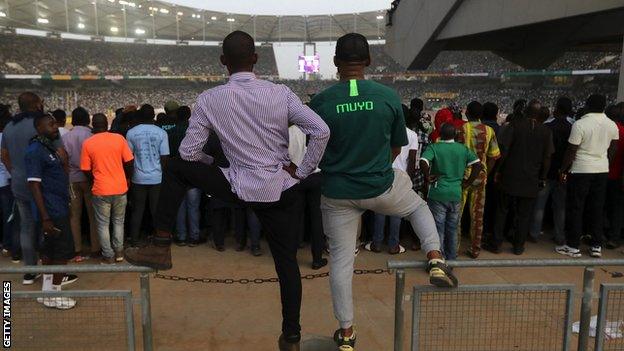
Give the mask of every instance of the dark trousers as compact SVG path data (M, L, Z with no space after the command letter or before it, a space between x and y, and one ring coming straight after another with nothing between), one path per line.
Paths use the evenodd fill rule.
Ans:
M486 186L486 196L484 210L484 216L483 221L484 225L483 234L484 232L483 240L488 240L488 236L492 235L494 231L496 219L497 203L500 196L500 190L493 180L493 177L489 177Z
M322 226L322 216L320 208L321 188L322 177L319 173L315 173L300 182L299 187L303 199L299 213L304 215L300 219L300 230L301 236L305 232L305 228L308 228L310 236L311 249L313 260L315 262L322 260L322 252L325 245L325 241ZM300 241L304 238L300 237Z
M535 198L513 196L501 191L498 200L495 227L491 244L499 248L503 243L508 215L512 212L510 220L510 226L513 233L512 242L514 248L523 248L528 235L531 222Z
M188 188L199 188L204 192L223 201L246 206L253 209L265 230L279 280L282 306L282 332L287 335L298 334L301 328L299 322L302 290L301 285L301 278L296 256L298 244L298 239L296 221L301 199L297 186L288 189L282 193L279 201L270 203L246 203L238 199L231 189L230 184L217 166L211 166L198 162L188 162L176 158L169 161L164 173L162 188L162 195L158 204L157 228L170 233L175 226L177 211Z
M581 235L584 227L583 219L587 218L590 222L585 224L592 237L591 246L602 246L604 243L603 213L607 187L608 177L608 173L599 173L595 174L570 174L568 178L566 205L566 225L567 229L566 240L568 246L575 248L579 248ZM588 212L584 218L584 210Z
M161 185L160 184L154 185L142 185L133 183L130 190L131 212L130 230L132 241L136 243L140 237L141 225L142 223L146 205L148 202L153 225L155 228L156 214ZM177 208L179 209L179 204Z
M608 239L613 242L618 243L621 241L622 228L624 227L624 192L622 189L622 179L617 179L613 180L609 178L607 188L606 202L607 206L606 211L609 224Z

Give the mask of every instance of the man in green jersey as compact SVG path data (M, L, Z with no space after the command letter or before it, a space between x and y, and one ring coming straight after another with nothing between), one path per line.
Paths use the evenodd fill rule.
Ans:
M405 172L392 169L391 165L401 148L408 143L400 98L392 89L364 78L364 70L370 63L369 47L366 38L360 34L352 33L342 37L337 41L334 61L341 78L340 82L315 96L309 105L328 125L332 133L320 166L323 178L321 205L324 230L327 237L330 251L330 282L335 315L341 325L333 337L342 351L354 350L355 338L353 323L352 280L358 223L363 212L369 210L385 215L398 216L409 220L420 239L422 247L428 258L431 284L442 286L452 286L457 282L444 263L440 250L440 242L433 217L427 205L412 189L411 180Z

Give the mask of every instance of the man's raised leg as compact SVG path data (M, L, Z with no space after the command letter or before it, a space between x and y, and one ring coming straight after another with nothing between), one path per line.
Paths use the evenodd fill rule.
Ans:
M199 188L206 193L228 202L241 202L231 190L230 184L217 166L209 165L199 162L190 162L175 158L169 161L163 173L163 180L158 204L156 226L157 230L152 243L144 247L127 249L125 257L128 262L135 265L151 267L155 269L167 270L172 267L170 246L171 242L171 234L175 226L178 211L188 189L193 188Z

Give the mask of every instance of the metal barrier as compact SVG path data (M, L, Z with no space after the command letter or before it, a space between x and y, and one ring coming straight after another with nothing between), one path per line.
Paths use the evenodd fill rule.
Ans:
M67 290L58 292L26 291L12 291L11 319L13 344L16 349L56 350L73 349L105 350L122 349L135 350L135 340L132 291L106 290L89 291ZM143 350L153 351L149 278L149 273L153 272L152 268L127 265L74 265L58 266L47 266L0 267L0 274L86 273L140 273L140 296L135 300L140 303L143 343ZM78 299L77 306L70 310L62 311L44 308L37 302L37 298L51 298L53 297L69 297Z
M569 344L572 328L571 319L574 285L472 285L449 289L439 289L429 286L415 286L413 294L412 350L451 350L474 351L523 350L528 351L554 351L565 350Z
M525 267L575 267L584 267L582 301L581 299L580 328L578 340L578 351L587 351L589 346L591 314L591 304L593 296L594 276L594 266L624 266L624 259L526 259L524 260L464 260L448 261L447 266L454 268L480 268ZM427 261L388 261L388 268L395 270L396 281L395 302L394 351L403 351L404 309L403 305L405 300L405 269L425 269L428 265ZM449 290L431 288L431 291L445 292ZM562 350L568 350L564 340Z
M602 350L606 351L615 350L624 350L624 339L622 336L624 325L624 284L601 284L600 293L599 312L597 317L595 350ZM609 334L608 336L605 329L609 329Z

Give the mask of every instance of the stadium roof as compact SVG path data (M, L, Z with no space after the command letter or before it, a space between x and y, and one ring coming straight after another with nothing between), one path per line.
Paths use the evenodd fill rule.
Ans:
M133 0L0 0L0 26L24 28L102 36L188 40L221 41L230 31L240 29L254 35L257 41L275 42L282 41L330 41L345 33L356 31L365 35L370 39L383 39L385 34L385 10L380 10L356 13L329 15L289 16L236 14L177 5L161 1Z
M299 1L287 0L262 0L264 1L250 0L218 1L192 0L166 0L166 2L190 7L227 13L231 13L257 15L270 15L268 16L284 15L299 16L303 14L310 15L349 14L357 12L369 12L388 9L390 4L390 0L339 0L341 1L329 0Z

